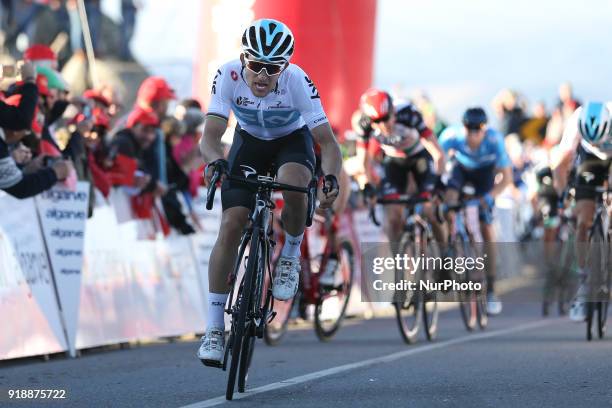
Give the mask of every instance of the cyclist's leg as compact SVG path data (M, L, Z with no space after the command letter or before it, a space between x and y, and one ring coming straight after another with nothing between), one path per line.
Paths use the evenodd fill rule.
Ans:
M425 149L413 158L411 169L419 194L431 194L435 187L436 179L433 160L430 154ZM434 213L434 207L431 202L423 204L423 213L432 227L433 234L436 241L441 244L445 244L447 237L446 224L440 222Z
M387 158L383 163L385 177L381 183L381 190L383 195L396 194L404 194L407 188L409 167L404 159L393 159ZM397 254L399 250L399 242L404 229L403 216L404 206L400 205L384 205L384 212L383 230L389 241L391 254Z
M595 202L596 195L595 188L603 185L607 179L609 163L582 152L581 159L576 172L576 204L575 211L577 219L576 242L577 260L579 269L584 272L588 248L589 231L592 225L596 207Z
M484 244L484 250L487 255L486 266L487 292L492 296L495 294L496 262L495 233L493 226L493 208L485 208L481 205L479 211L480 228ZM494 188L496 172L495 165L492 165L471 171L467 178L475 187L477 197L482 197L491 191Z
M302 187L307 187L313 176L316 162L314 153L312 137L307 128L304 127L280 139L279 149L274 160L278 168L277 175L277 182ZM285 231L290 236L303 235L307 213L307 196L303 193L283 191L284 207L281 215ZM294 252L295 256L299 256L299 252ZM299 243L295 250L299 251ZM285 246L289 245L286 239ZM301 237L299 240L301 245Z
M457 161L453 160L451 163L450 171L445 176L447 179L444 184L446 185L446 190L444 196L444 201L445 205L450 206L457 205L459 202L461 188L462 188L465 182L465 173L463 168ZM455 230L455 211L446 211L445 218L446 216L446 222L450 234L454 234Z
M495 235L493 224L493 208L486 208L481 205L479 209L480 231L484 244L483 248L486 255L486 266L485 270L486 274L487 290L487 314L494 315L501 313L502 309L502 303L495 293L496 267L496 258ZM495 183L496 171L495 164L466 172L466 181L474 185L475 189L475 196L481 197L490 192L493 188Z
M283 191L284 205L281 216L286 237L279 261L276 275L273 285L273 295L280 300L288 300L296 294L299 281L300 263L299 259L301 254L300 247L303 239L307 214L307 196L303 193ZM278 168L277 180L281 183L302 187L307 187L313 176L315 164L315 158L312 137L307 128L304 127L278 140L280 144L275 159Z

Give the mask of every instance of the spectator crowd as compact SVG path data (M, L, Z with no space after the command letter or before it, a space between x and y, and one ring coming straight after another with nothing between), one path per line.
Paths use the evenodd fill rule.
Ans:
M23 56L24 64L18 68L18 80L8 84L0 99L0 189L18 198L31 197L61 182L71 189L78 180L91 182L89 210L90 216L95 206L111 198L114 191L120 191L124 197L128 197L131 216L138 219L154 221L153 233L169 234L172 226L178 233L189 234L201 228L193 209L193 199L201 182L203 163L198 150L198 139L205 119L201 104L195 99L177 101L174 91L162 77L150 76L140 84L135 103L123 117L115 92L109 87L87 90L81 95L73 95L57 69L57 59L49 47L36 44L26 50ZM173 101L176 108L169 114L169 104Z

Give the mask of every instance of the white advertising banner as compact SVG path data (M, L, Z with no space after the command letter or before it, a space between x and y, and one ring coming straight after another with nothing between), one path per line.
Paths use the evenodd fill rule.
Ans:
M132 293L129 254L132 249L121 234L114 208L108 205L100 204L94 210L93 217L87 221L85 238L83 270L81 289L78 329L76 341L77 349L113 344L134 340L138 338L138 334L129 312L132 305Z
M85 227L87 217L89 197L89 182L78 182L76 190L71 191L61 186L57 186L40 194L36 199L41 225L59 297L60 309L63 316L68 338L70 354L75 357L75 344L79 310Z
M67 346L55 295L51 273L40 230L37 223L36 210L33 199L19 200L0 192L0 257L0 316L2 316L2 335L0 335L0 360L67 351Z
M206 188L199 188L198 195L194 200L194 208L204 231L198 234L192 235L193 255L195 259L202 297L203 307L206 313L207 309L208 279L208 268L210 256L219 231L221 221L222 209L220 187L217 191L212 210L208 211L205 206ZM226 314L226 327L228 322L228 318Z
M182 335L188 333L199 332L204 329L205 309L200 286L199 265L194 256L192 242L199 234L188 237L176 236L158 240L137 240L135 235L126 230L130 223L118 224L114 208L105 204L95 208L93 217L87 221L85 244L85 254L77 344L77 348L83 348L151 338Z

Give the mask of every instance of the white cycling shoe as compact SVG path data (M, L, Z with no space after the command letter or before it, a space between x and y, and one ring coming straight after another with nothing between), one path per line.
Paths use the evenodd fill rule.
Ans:
M487 294L487 303L486 307L488 316L489 315L498 315L501 313L503 306L501 301L494 293L491 293Z
M205 366L220 367L223 365L225 342L225 337L224 328L214 328L208 329L205 335L201 337L202 343L197 353L197 356Z
M586 283L582 283L579 287L575 297L570 308L569 313L569 317L571 321L578 322L584 322L586 318L586 300L588 291L588 287Z
M299 281L299 274L301 269L300 265L300 261L298 257L289 257L281 256L279 259L276 270L276 275L273 282L273 291L272 291L274 298L283 301L293 298L297 292Z

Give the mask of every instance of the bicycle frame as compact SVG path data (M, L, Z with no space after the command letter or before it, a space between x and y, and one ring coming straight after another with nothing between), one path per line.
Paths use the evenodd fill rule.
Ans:
M233 316L238 312L238 302L234 302L234 297L236 280L244 254L255 230L259 235L260 240L263 251L260 255L269 276L271 277L270 260L270 249L275 246L275 242L270 239L272 215L271 211L274 207L274 203L271 201L269 192L260 188L256 193L255 204L254 208L249 215L249 220L250 224L245 228L239 248L238 256L235 263L233 271L228 277L228 284L232 287L225 312ZM259 313L252 312L247 318L256 322L258 338L263 332L263 327L266 323L268 311L273 309L274 300L271 294L271 290L268 288L263 305ZM262 274L260 273L256 278L254 295L256 296L253 303L255 305L262 305L261 301L264 276L266 271ZM243 287L244 275L243 279L240 283L239 287ZM240 296L240 291L235 295ZM270 177L268 181L273 181Z

